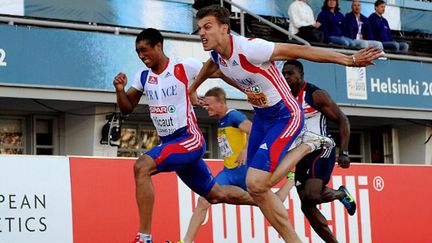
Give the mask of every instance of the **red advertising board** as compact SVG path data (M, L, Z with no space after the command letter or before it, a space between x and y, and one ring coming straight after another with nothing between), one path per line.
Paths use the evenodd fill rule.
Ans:
M343 183L357 199L358 211L353 217L348 215L339 201L321 205L320 209L329 220L330 227L340 242L379 242L403 243L410 242L432 242L432 236L429 232L427 222L432 216L432 208L426 204L432 197L430 186L432 182L432 166L422 166L372 165L361 164L353 165L348 169L335 168L329 187L337 188ZM133 176L133 160L90 158L70 158L74 243L101 242L108 243L131 242L138 229L138 213L135 201L135 186ZM200 243L216 242L221 243L231 243L240 242L244 243L283 242L272 227L264 219L258 208L247 206L213 205L201 229L195 242ZM196 196L177 177L174 173L162 173L153 177L156 196L152 232L155 243L160 243L166 240L177 241L186 231L189 218L192 213ZM313 231L303 216L295 188L293 188L284 204L288 211L291 221L297 232L304 242L322 242ZM214 174L222 168L222 163L215 161L207 161Z

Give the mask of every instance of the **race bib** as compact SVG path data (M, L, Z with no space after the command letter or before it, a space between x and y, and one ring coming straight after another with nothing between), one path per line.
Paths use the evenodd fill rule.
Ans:
M222 136L218 136L218 143L220 151L221 154L223 158L229 157L229 156L233 155L233 152L231 146L229 144L228 140L225 135L220 135Z
M267 98L264 93L257 93L247 92L248 102L253 105L255 106L264 107L268 106L268 102Z

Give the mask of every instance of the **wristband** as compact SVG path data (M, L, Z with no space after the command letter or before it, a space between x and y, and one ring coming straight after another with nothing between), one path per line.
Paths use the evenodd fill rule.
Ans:
M345 150L342 150L339 152L339 156L349 157L349 152Z

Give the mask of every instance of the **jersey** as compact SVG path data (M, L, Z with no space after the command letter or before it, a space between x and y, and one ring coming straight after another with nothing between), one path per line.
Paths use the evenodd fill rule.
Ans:
M220 152L223 158L224 162L224 166L229 169L237 167L237 159L241 151L244 149L247 142L247 138L245 133L238 128L240 124L247 119L245 115L238 111L233 109L229 109L224 117L218 121L218 133L217 138Z
M306 130L325 136L329 135L328 134L327 127L327 120L324 114L319 111L313 102L313 93L318 90L320 90L320 88L306 81L304 85L298 93L296 98L301 105L303 109L305 118L305 122Z
M144 93L147 98L148 102L151 119L162 141L180 129L186 128L189 134L193 134L198 137L203 138L199 130L193 108L188 95L188 89L189 85L198 74L203 64L197 60L191 58L183 61L176 59L169 59L167 66L162 72L158 74L149 69L145 69L137 73L133 82L132 87Z
M242 89L247 95L249 103L254 107L255 113L249 140L247 159L248 166L268 172L273 173L276 168L299 134L303 126L303 113L297 101L292 94L288 84L274 62L270 60L275 47L275 43L266 41L262 39L248 39L244 37L230 35L231 52L229 58L224 59L215 51L211 51L211 57L223 74L230 78L240 85Z
M285 79L273 61L269 61L275 47L275 43L260 39L248 39L244 37L231 35L231 47L232 53L228 59L223 59L217 52L213 51L211 53L212 60L216 63L221 71L228 77L232 79L239 84L247 95L249 103L256 108L263 108L273 106L282 100L293 114L300 115L301 111L295 99L292 95L289 87Z
M320 149L309 154L302 158L300 162L296 166L296 172L295 176L296 186L298 190L303 190L305 181L312 178L321 179L325 185L328 183L336 161L335 154L335 147L329 147L331 148ZM324 114L320 112L313 102L313 93L321 89L314 85L306 82L305 83L296 96L304 111L306 129L313 132L324 136L328 136L327 125L327 120Z

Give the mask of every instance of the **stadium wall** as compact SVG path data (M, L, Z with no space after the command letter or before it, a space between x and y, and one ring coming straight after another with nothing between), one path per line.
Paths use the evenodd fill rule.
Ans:
M135 50L135 37L77 31L40 28L30 28L4 25L0 25L0 35L8 37L0 45L0 63L0 72L0 85L14 86L37 87L43 88L113 92L112 79L120 71L126 73L129 78L129 86L137 71L142 69L143 65L136 55ZM365 68L351 68L333 64L320 64L305 61L305 79L329 91L337 103L353 106L395 108L418 110L432 110L431 102L432 92L432 63L422 62L394 60L377 60L376 65ZM194 57L201 61L208 60L209 54L203 51L201 43L197 41L187 41L168 39L164 41L164 49L168 56L181 58ZM226 89L228 99L246 99L245 95L220 80L206 82L198 91L202 94L210 87L215 85L222 86ZM15 98L17 94L8 94ZM65 101L72 97L64 97ZM279 62L279 67L284 63Z
M81 157L27 156L0 156L0 243L28 242L37 243L61 242L72 243L104 242L109 243L128 242L138 230L138 218L134 196L133 159ZM321 205L320 209L329 220L330 227L340 242L388 242L397 243L416 242L421 243L432 242L432 237L429 231L428 222L432 214L432 209L426 205L432 191L427 185L432 184L432 166L361 165L355 164L348 169L336 168L329 186L335 188L344 183L357 199L358 210L355 216L349 217L340 202L334 202ZM195 242L241 243L283 242L272 227L266 222L258 209L250 206L213 205ZM184 235L197 198L173 173L164 173L154 177L156 192L153 232L155 242L174 241ZM292 188L288 198L284 203L296 231L304 242L322 242L312 230L302 214L296 190ZM222 163L212 160L207 162L214 174L222 168Z

